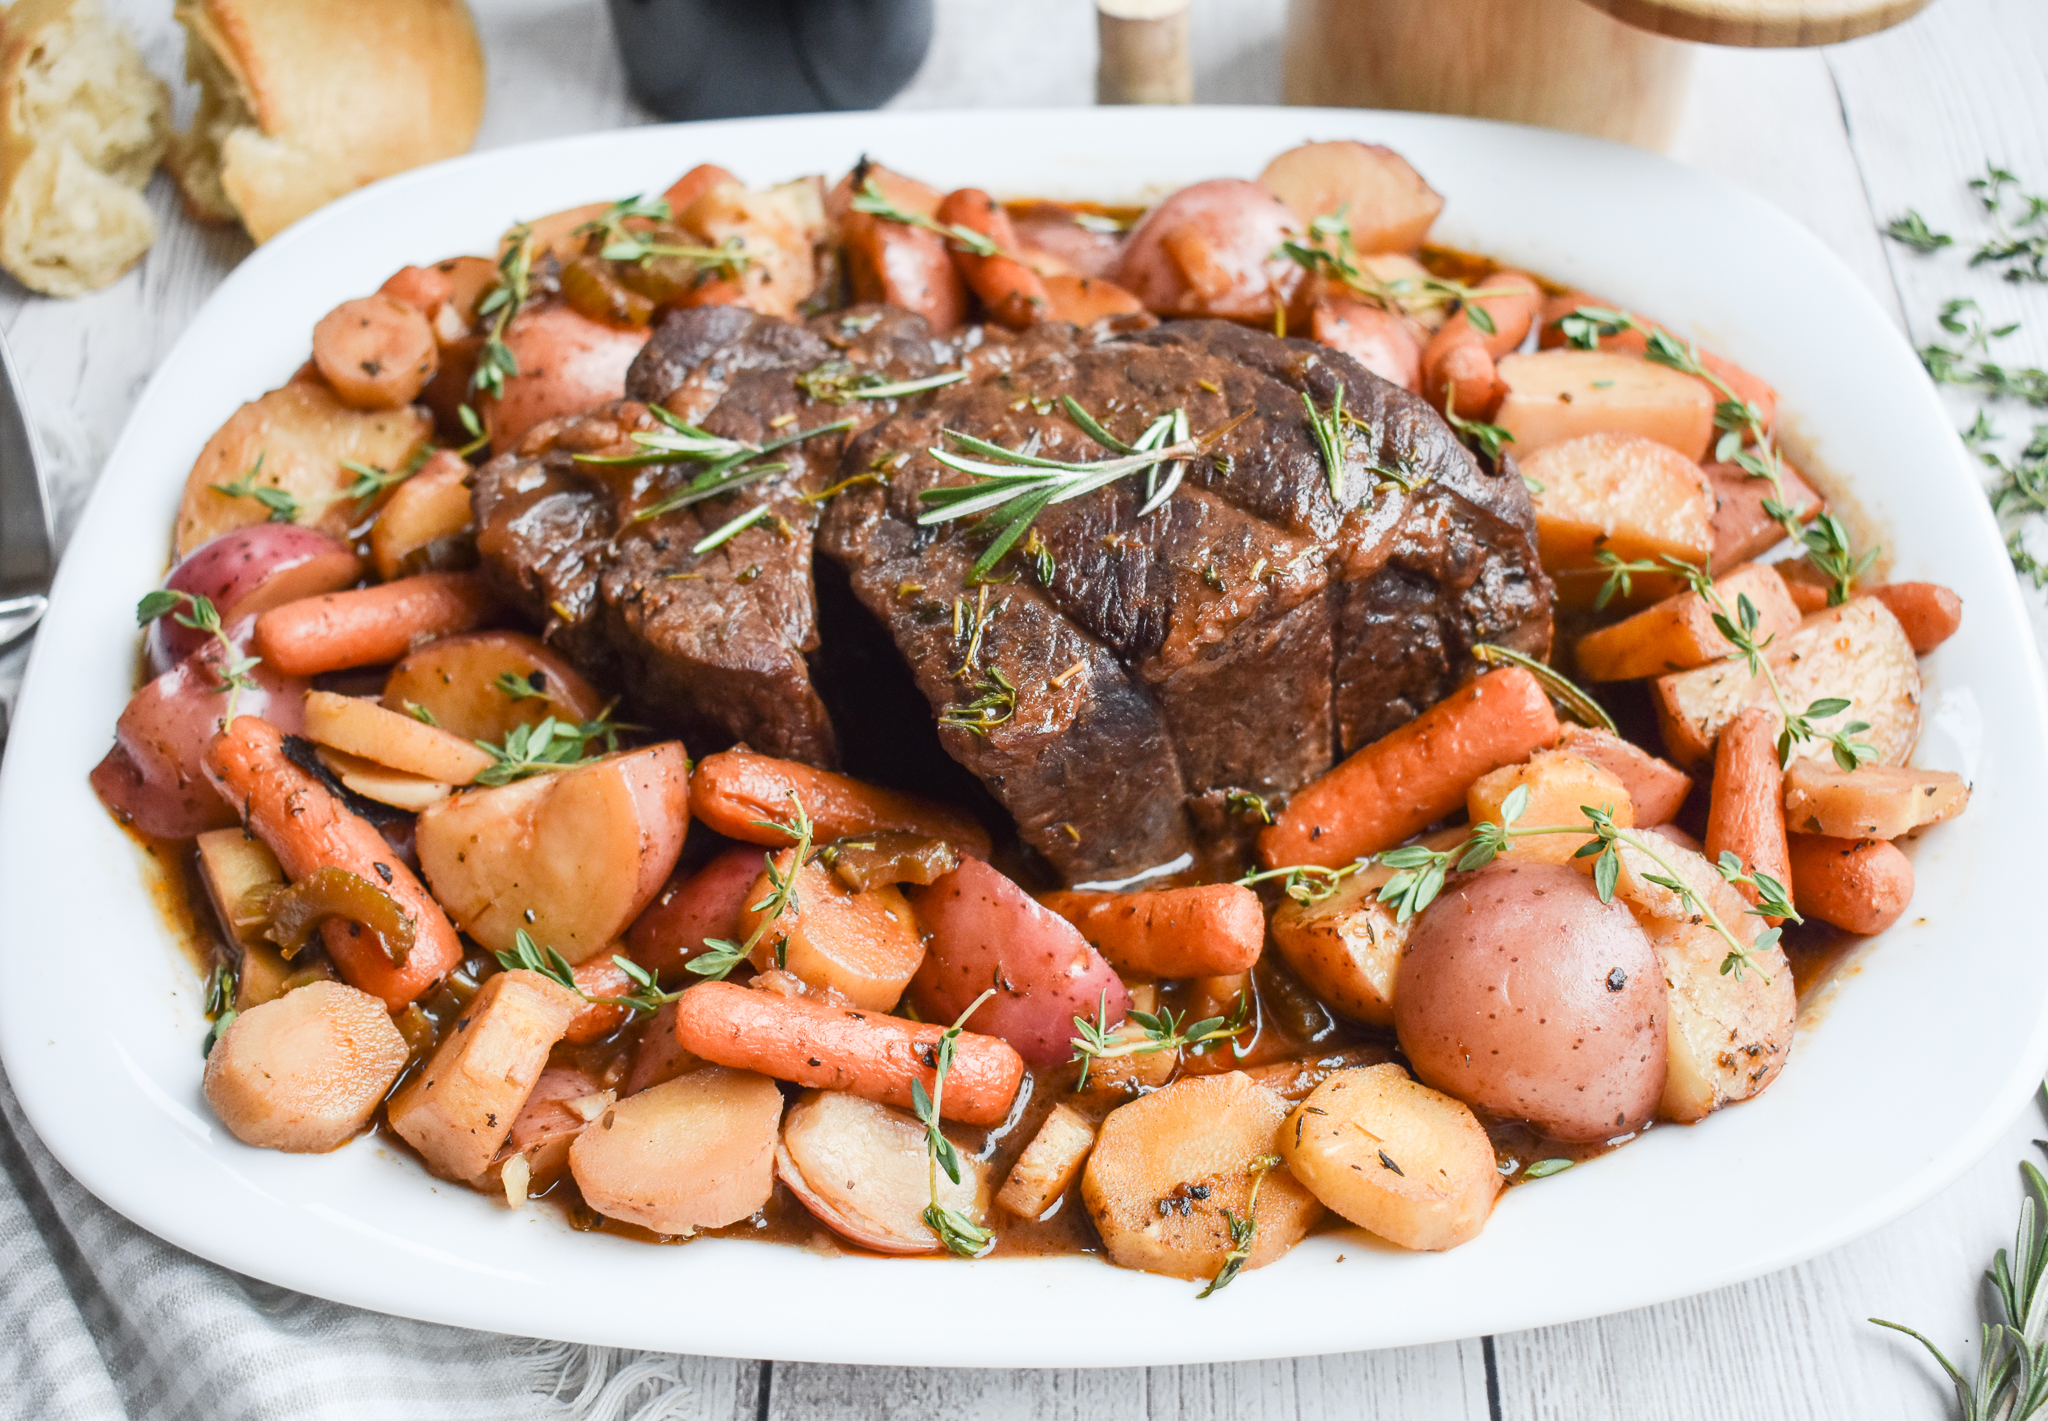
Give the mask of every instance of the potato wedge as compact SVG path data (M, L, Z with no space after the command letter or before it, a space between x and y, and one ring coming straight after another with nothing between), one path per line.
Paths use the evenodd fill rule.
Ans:
M579 1133L569 1150L569 1167L586 1202L598 1212L670 1236L687 1236L701 1228L722 1227L748 1217L767 1204L773 1188L775 1150L784 1101L772 1079L749 1072L709 1065L620 1100Z
M1519 827L1584 824L1583 805L1609 810L1617 826L1634 827L1634 811L1624 783L1618 777L1589 760L1565 750L1538 751L1524 765L1503 767L1479 779L1468 792L1467 805L1470 821L1501 823L1505 800L1518 789L1527 789L1529 802L1517 821ZM1503 859L1560 864L1569 862L1587 839L1576 835L1542 835L1508 841L1498 856Z
M472 521L468 463L451 451L438 451L411 477L391 491L368 535L372 563L384 581L427 571L455 570L474 564L474 547L467 547Z
M314 1153L335 1149L363 1130L408 1059L408 1047L380 1000L341 983L317 982L238 1014L208 1053L203 1089L218 1118L244 1144L289 1152Z
M1258 180L1284 202L1304 228L1317 217L1344 213L1351 224L1354 248L1361 253L1408 253L1420 248L1445 201L1401 155L1385 147L1349 140L1304 143L1273 158Z
M1254 1217L1257 1229L1245 1269L1259 1268L1282 1255L1305 1235L1323 1207L1282 1165L1261 1169L1277 1152L1277 1133L1288 1109L1279 1096L1239 1072L1185 1078L1117 1109L1104 1120L1082 1177L1083 1198L1113 1261L1120 1266L1187 1279L1212 1279L1233 1247L1226 1211L1236 1218Z
M1317 1087L1290 1115L1279 1133L1279 1150L1293 1175L1331 1211L1403 1248L1443 1251L1469 1240L1482 1230L1501 1185L1491 1142L1468 1106L1415 1081L1397 1064L1340 1071Z
M1538 487L1533 495L1540 557L1547 571L1567 579L1559 588L1569 587L1579 601L1589 602L1608 572L1596 556L1606 552L1630 561L1672 556L1703 565L1711 550L1711 493L1697 465L1658 442L1635 435L1602 433L1582 436L1542 448L1521 461L1522 473ZM1636 582L1648 593L1659 579L1638 575Z
M1796 762L1785 772L1784 803L1787 827L1794 832L1850 839L1894 839L1960 814L1970 801L1970 786L1954 773L1866 764L1852 773L1815 759Z
M464 786L494 763L492 756L471 742L411 716L386 709L376 701L315 690L305 695L304 734L315 743L430 781Z
M851 890L829 869L814 860L797 869L794 900L757 944L752 960L759 971L781 966L811 987L836 991L856 1007L883 1013L893 1009L924 958L926 948L910 905L895 885L880 885L858 893ZM746 898L740 924L741 940L753 934L767 912L754 909L774 896L774 884L764 871ZM777 873L791 873L793 850L776 855Z
M934 1253L943 1247L921 1216L933 1198L924 1128L908 1113L842 1092L810 1090L787 1111L775 1172L819 1221L857 1245L887 1254ZM991 1168L962 1149L959 1157L961 1177L957 1183L938 1173L938 1203L980 1225L988 1220Z
M1730 1102L1751 1097L1765 1089L1783 1068L1792 1044L1797 1007L1791 968L1779 946L1758 951L1752 946L1762 921L1746 913L1747 904L1703 857L1674 843L1658 845L1659 854L1679 871L1677 875L1750 947L1755 966L1723 973L1730 945L1677 894L1649 880L1665 870L1633 847L1621 848L1617 896L1628 904L1650 938L1667 985L1667 1073L1658 1113L1664 1119L1693 1122Z
M1602 682L1640 679L1690 669L1730 655L1734 647L1714 628L1712 608L1698 592L1687 591L1665 599L1619 622L1581 637L1576 648L1577 668L1583 679ZM1747 597L1758 612L1757 640L1762 641L1794 630L1801 618L1777 572L1772 567L1750 564L1716 578L1714 588L1729 609L1739 609L1739 599Z
M1894 615L1874 598L1859 597L1806 618L1794 631L1778 638L1766 655L1788 705L1799 710L1823 698L1847 698L1850 709L1812 722L1821 733L1830 733L1855 720L1871 726L1856 737L1875 747L1877 765L1901 765L1919 738L1921 681L1912 647ZM1653 680L1652 697L1667 750L1681 766L1695 765L1709 753L1722 728L1743 709L1754 705L1778 715L1777 704L1763 676L1752 677L1740 661L1720 661ZM1793 760L1828 761L1833 751L1825 740L1813 739L1794 747Z
M639 750L614 754L587 765L491 788L470 789L424 811L416 823L415 842L420 863L436 897L466 933L492 952L512 950L520 927L576 964L608 948L661 889L679 854L689 821L686 780L687 757L679 742L666 742Z
M485 982L436 1049L426 1066L393 1096L387 1114L393 1129L420 1153L430 1170L443 1177L473 1184L482 1178L511 1131L553 1048L583 1005L577 997L539 973L517 970L498 973Z
M1679 812L1692 788L1692 778L1668 762L1609 732L1568 723L1563 726L1559 747L1592 763L1618 778L1626 790L1634 810L1636 826L1664 825Z
M271 520L273 508L253 496L219 492L248 476L253 488L282 490L297 510L291 519L344 539L378 501L348 499L343 492L358 476L343 465L344 460L389 470L402 469L432 434L432 419L416 408L368 411L349 408L322 382L296 381L240 407L206 444L189 474L175 525L174 544L179 557L221 532Z
M1058 1202L1079 1174L1096 1139L1096 1124L1065 1104L1055 1106L1013 1166L995 1200L1011 1213L1025 1219L1039 1219Z
M414 706L423 709L436 725L465 740L501 743L513 729L549 718L580 724L596 718L604 706L600 696L573 666L534 637L517 631L484 631L437 638L399 660L386 681L382 702L389 711L412 715Z
M1518 455L1593 434L1633 436L1659 442L1695 464L1706 456L1713 434L1714 399L1705 384L1670 369L1629 355L1571 349L1555 349L1500 357L1496 372L1508 388L1493 420L1514 434Z

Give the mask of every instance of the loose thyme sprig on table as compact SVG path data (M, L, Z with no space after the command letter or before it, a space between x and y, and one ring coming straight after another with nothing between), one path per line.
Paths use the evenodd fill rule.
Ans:
M235 720L240 691L258 689L251 674L261 662L261 657L245 656L225 632L218 612L212 601L206 596L168 589L159 589L146 594L138 603L136 614L138 626L145 626L163 616L170 615L179 625L208 634L219 648L218 670L223 679L212 689L229 697L222 723L227 726Z
M925 1128L930 1182L930 1202L921 1217L950 1253L973 1259L986 1254L996 1243L995 1234L955 1211L941 1205L938 1176L941 1169L956 1186L961 1179L958 1151L941 1129L943 1093L954 1055L956 1043L968 1018L997 991L992 987L980 994L941 1035L935 1048L933 1089L927 1093L920 1079L912 1078L913 1113Z
M771 885L769 894L748 911L765 914L744 943L714 938L703 939L708 951L691 958L684 966L691 974L712 980L723 980L740 962L749 958L765 935L787 913L801 913L795 878L811 857L814 827L795 790L788 795L791 804L793 825L764 820L751 821L756 825L788 835L795 846L788 871L778 869L775 852L764 852L764 868ZM786 938L777 948L775 958L778 969L786 962Z
M1837 765L1850 772L1876 757L1875 746L1856 737L1872 728L1866 720L1851 721L1830 732L1821 732L1813 722L1847 712L1853 703L1845 698L1831 697L1814 700L1802 711L1793 710L1765 653L1776 635L1757 640L1761 615L1746 594L1740 594L1732 612L1704 568L1669 554L1655 560L1624 560L1604 550L1595 557L1611 570L1596 599L1596 607L1603 607L1617 595L1628 596L1635 573L1670 572L1681 576L1709 607L1713 627L1733 648L1723 659L1744 662L1752 678L1763 677L1779 710L1782 726L1777 749L1781 766L1789 766L1794 748L1817 738L1830 744Z
M1573 858L1595 858L1591 879L1602 903L1611 902L1619 882L1620 849L1623 845L1647 858L1661 872L1644 874L1645 881L1675 893L1688 912L1694 913L1729 946L1719 970L1740 980L1744 969L1756 971L1767 985L1771 979L1758 967L1754 955L1777 944L1782 930L1767 926L1746 946L1705 898L1691 888L1653 837L1616 825L1608 807L1582 806L1583 824L1520 827L1517 822L1526 811L1531 797L1526 786L1519 786L1503 800L1501 822L1481 821L1461 843L1441 852L1418 843L1379 854L1378 862L1398 870L1379 890L1377 896L1395 909L1397 921L1405 922L1438 897L1452 868L1467 872L1487 866L1513 839L1560 834L1591 836ZM1724 853L1715 869L1727 883L1754 887L1760 900L1745 910L1748 915L1803 922L1781 881L1760 869L1747 872L1737 855Z
M1070 1039L1075 1053L1069 1060L1082 1066L1074 1089L1084 1089L1090 1070L1098 1061L1187 1049L1199 1055L1211 1043L1235 1039L1248 1025L1251 992L1239 991L1236 1007L1230 1017L1214 1016L1188 1024L1184 1012L1178 1019L1170 1008L1154 1013L1132 1010L1126 1019L1142 1028L1143 1037L1121 1037L1107 1024L1106 991L1099 1000L1097 1018L1073 1017L1077 1035Z

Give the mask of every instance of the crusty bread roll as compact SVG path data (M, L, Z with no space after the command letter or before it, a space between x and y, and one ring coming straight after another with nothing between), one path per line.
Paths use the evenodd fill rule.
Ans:
M179 0L173 15L187 29L186 76L201 87L192 127L172 140L170 160L193 216L212 220L239 220L259 243L336 197L384 176L467 151L474 138L485 105L485 67L475 27L463 0Z
M137 262L153 243L156 225L140 193L164 152L169 131L170 91L143 63L132 42L102 14L98 0L17 0L0 22L0 263L30 290L67 297L104 287Z

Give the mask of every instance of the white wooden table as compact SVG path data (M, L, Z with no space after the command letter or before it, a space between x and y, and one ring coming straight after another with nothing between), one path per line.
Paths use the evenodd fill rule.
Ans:
M1913 1345L1864 1321L1874 1313L1918 1325L1973 1370L1980 1270L2010 1237L2020 1191L2016 1164L2047 1129L2033 1108L1954 1186L1900 1221L1836 1253L1740 1287L1602 1320L1433 1347L1262 1363L1117 1371L956 1372L811 1366L708 1359L694 1364L694 1415L725 1418L1181 1418L1609 1418L1922 1418L1948 1414L1948 1387ZM1941 231L1976 232L1974 200L1962 184L1990 157L2041 189L2048 182L2048 5L2041 0L1941 0L1918 18L1887 34L1818 52L1703 51L1675 156L1749 186L1808 224L1855 270L1919 345L1941 338L1934 315L1948 296L1973 295L1993 318L2027 323L2001 352L2008 364L2048 365L2048 288L2016 288L1967 270L1956 253L1927 261L1878 236L1879 223L1914 205ZM68 531L144 380L247 245L239 236L186 223L161 176L151 193L164 230L148 261L106 293L68 303L33 298L0 277L0 325L26 374L29 398L54 467L60 532ZM482 147L649 120L627 97L600 0L476 0L493 69ZM933 53L899 106L1074 105L1092 99L1092 0L942 0ZM1282 0L1194 0L1197 97L1207 102L1277 102ZM181 43L160 0L110 0L161 74L180 73ZM1740 1229L1745 1211L1770 1207L1769 1184L1716 1219L1673 1220L1673 1227ZM2008 405L1994 415L2011 432L2024 429L2028 410ZM1929 1022L1931 1044L1968 1023ZM0 693L18 673L18 656L0 666ZM2037 633L2048 647L2048 618L2035 595ZM1883 1171L1890 1162L1876 1156L1844 1167ZM1974 406L1955 399L1959 425Z

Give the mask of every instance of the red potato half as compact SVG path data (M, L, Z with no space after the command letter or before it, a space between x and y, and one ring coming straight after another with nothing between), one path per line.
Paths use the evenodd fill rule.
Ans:
M854 1244L886 1254L938 1253L942 1245L921 1217L933 1198L925 1129L908 1113L842 1092L810 1090L788 1112L775 1162L778 1176L819 1221ZM938 1176L939 1203L979 1224L988 1220L992 1168L968 1154L963 1139L960 1150L961 1180L956 1184L941 1171Z
M772 1079L752 1073L713 1066L695 1070L621 1100L579 1133L569 1152L570 1167L585 1201L600 1213L673 1237L735 1223L765 1206L772 1192L777 1133L784 1100Z
M1404 158L1389 148L1351 140L1306 143L1274 157L1260 176L1259 183L1280 197L1305 229L1316 217L1343 214L1351 226L1354 248L1361 253L1411 252L1421 246L1445 202Z
M467 790L425 810L416 824L415 841L421 866L436 896L463 930L492 952L512 950L517 930L525 928L537 943L553 947L574 965L608 948L660 889L680 852L688 824L685 753L680 743L670 742L610 756L588 765L499 787Z
M1259 184L1233 179L1214 179L1180 190L1154 208L1127 238L1112 279L1160 315L1269 322L1303 278L1303 269L1275 251L1299 226L1285 205Z
M571 1109L571 1102L599 1103L603 1100L597 1080L582 1070L552 1067L542 1071L488 1173L503 1182L517 1169L507 1170L515 1156L523 1161L524 1181L517 1192L520 1198L545 1191L557 1182L568 1167L568 1148L589 1121L579 1109ZM508 1202L516 1203L508 1186Z
M292 601L350 587L363 576L363 561L341 541L317 529L291 524L261 523L223 533L197 547L177 563L165 580L166 588L208 598L225 624ZM208 634L164 616L151 624L146 644L151 668L159 675L199 649L209 640Z
M1422 348L1410 324L1398 315L1339 293L1320 296L1312 311L1309 335L1317 342L1350 355L1372 373L1411 392L1420 392Z
M517 364L517 373L506 379L502 398L484 397L479 407L495 451L512 448L524 432L546 419L580 413L623 396L626 372L651 332L645 327L620 328L590 319L563 303L529 308L510 323L504 339Z
M226 715L230 696L222 691L221 648L212 642L137 691L115 725L115 744L89 777L97 795L116 817L151 838L180 839L238 823L235 811L220 795L203 772L203 754ZM302 728L302 703L309 683L259 664L249 672L256 688L242 690L235 701L236 714L263 718L289 734ZM246 648L254 622L247 617L228 628L229 639Z
M1105 1012L1112 1027L1129 1013L1129 994L1114 970L1068 921L1033 900L1022 888L982 861L970 859L928 887L910 889L909 897L927 932L928 951L907 993L924 1021L951 1023L991 984L997 993L974 1012L971 1030L1004 1039L1035 1067L1053 1067L1072 1057L1073 1018Z
M1666 1028L1663 978L1649 938L1621 902L1601 903L1587 877L1570 866L1531 862L1499 865L1452 885L1414 921L1394 1003L1396 1030L1403 1049L1424 1083L1494 1115L1525 1120L1565 1140L1604 1140L1641 1128L1654 1117L1666 1078Z
M667 981L677 981L688 960L706 951L705 939L742 940L741 921L745 909L756 900L751 891L761 876L768 855L759 847L741 846L725 850L689 876L672 879L633 923L626 940L632 959Z

